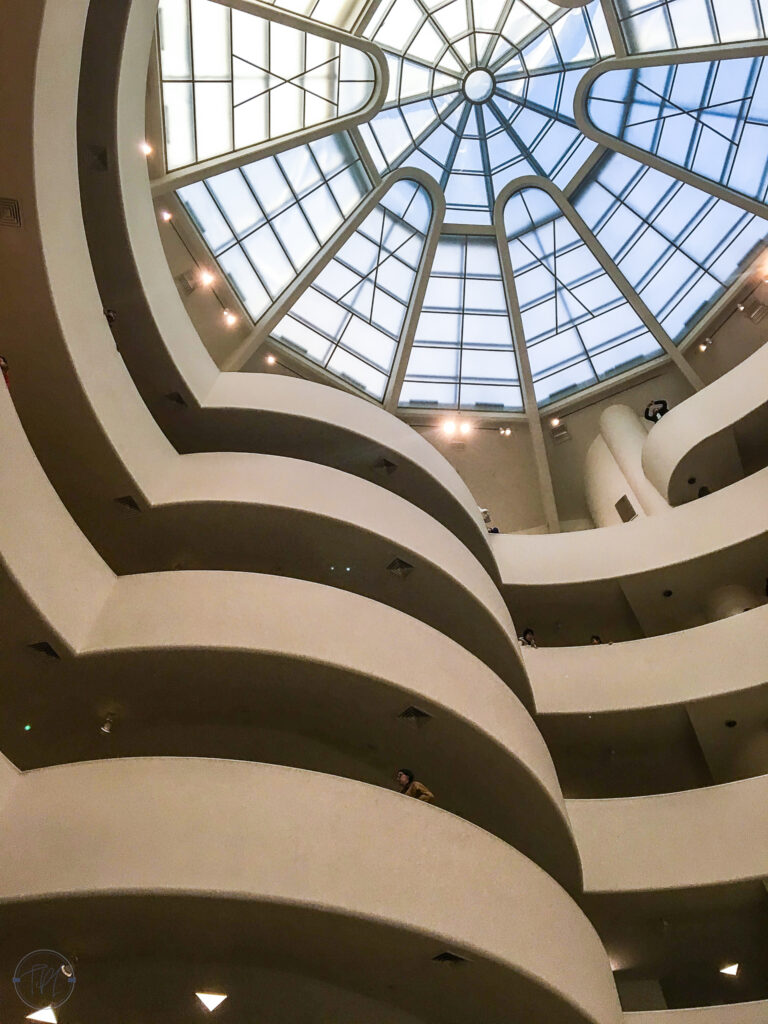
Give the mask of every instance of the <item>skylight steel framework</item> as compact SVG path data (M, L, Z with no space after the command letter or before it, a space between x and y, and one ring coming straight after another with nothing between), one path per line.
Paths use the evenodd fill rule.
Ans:
M690 0L593 0L582 7L561 7L547 0L373 0L361 9L332 0L290 0L314 21L248 0L161 0L165 4L232 6L244 17L277 21L325 39L327 62L301 64L299 85L333 100L321 117L249 146L168 174L153 190L176 188L255 326L223 368L249 370L258 347L269 337L346 387L403 414L448 407L494 417L526 414L533 427L536 405L559 408L588 388L604 389L619 376L638 374L654 359L671 358L695 389L702 384L680 352L688 338L768 241L766 159L750 160L750 152L768 153L768 39L761 6L752 0L697 0L707 10L694 40ZM409 190L431 206L429 224L399 223L386 198ZM275 76L276 89L292 83L279 55L262 49L258 59L231 53ZM373 73L349 79L361 104L342 103L342 53ZM412 230L405 262L386 240ZM340 173L347 182L343 198L333 184ZM271 27L253 36L272 42ZM321 167L318 152L337 156Z

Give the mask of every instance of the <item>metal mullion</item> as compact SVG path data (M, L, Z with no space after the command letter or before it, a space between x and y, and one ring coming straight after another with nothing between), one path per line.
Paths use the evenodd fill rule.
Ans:
M729 140L729 155L726 161L727 171L723 173L726 180L721 179L719 183L728 188L727 182L730 178L739 147L740 147L745 128L751 115L751 109L755 98L758 82L765 58L756 58L759 63L758 69L754 74L754 82L749 96L743 98L740 110L741 125L738 131L738 141ZM718 61L718 73L722 65Z
M192 15L191 0L187 0L188 18L188 30L190 50L190 64L192 79L192 87L191 91L192 99L194 141L194 163L198 162L199 149L198 140L196 98L196 83L195 68L194 45L194 34L192 20Z
M704 125L700 118L702 111L708 107L715 84L716 73L712 64L709 65L703 90L700 96L700 103L694 112L683 112L689 114L693 113L695 126L685 159L684 166L693 167L704 130ZM673 78L676 78L681 65L676 65Z
M229 13L230 57L230 99L231 119L230 123L231 131L231 147L234 152L236 148L235 141L235 114L234 91L234 44L233 21L233 12L230 8Z
M445 48L436 63L439 64L446 51L449 49L467 73L470 69L465 63L459 52L454 49L451 41L447 36L439 23L432 20L431 16L431 12L427 10L422 0L414 0L416 6L420 8L426 20L431 22L433 30L441 37L445 45ZM422 21L421 25L409 42L404 53L405 53L423 27L426 22Z
M435 110L435 121L415 137L411 135L412 142L411 147L398 157L394 162L389 165L391 170L400 167L410 156L414 151L421 148L421 146L440 125L445 123L445 119L449 117L457 108L462 102L466 102L461 93L446 109L442 114L438 114ZM404 118L403 119L406 128L410 135L410 128Z
M237 246L252 268L255 274L266 294L272 298L270 290L242 244L242 240L238 235L233 226L226 212L209 186L206 180L202 182L212 201L227 224L235 241L234 245L230 246L217 255L212 254L218 265L219 256ZM243 237L246 238L255 233L258 229L265 225L258 225L254 230ZM265 210L258 204L263 214ZM268 219L265 219L265 224L269 223Z
M466 307L467 274L469 239L465 234L463 238L462 267L462 283L460 317L459 348L459 364L457 386L457 412L462 409L463 378L464 335Z
M267 138L271 139L273 137L272 126L271 95L271 89L268 87L266 91L267 96L266 105ZM267 20L267 39L268 59L270 66L272 63L272 33L273 21ZM272 74L270 69L268 73Z
M546 117L568 125L569 127L578 128L575 119L563 114L560 110L555 110L537 102L526 99L521 101L519 97L502 93L505 97L522 108L527 108ZM565 74L561 70L558 74Z
M471 111L471 104L465 100L465 107L460 116L458 124L454 132L454 137L443 165L444 170L441 176L440 185L444 190L451 173L451 172Z
M479 145L485 180L486 194L489 211L492 212L495 199L493 188L492 175L489 155L487 145L487 133L484 122L481 116L481 110L477 108L476 113L479 141Z
M308 37L307 33L303 33L303 40L302 50L303 56L303 65L304 71L301 73L306 75L308 67L307 42ZM307 91L302 88L301 92L302 96L302 127L306 127L307 121Z
M523 142L513 128L511 122L506 122L501 113L491 99L490 105L504 130L518 148L520 155L526 157L539 175L546 177L546 173L533 154Z
M465 4L467 15L467 22L469 33L469 40L470 50L473 66L478 66L479 60L477 49L477 44L476 29L474 17L473 0L465 0Z

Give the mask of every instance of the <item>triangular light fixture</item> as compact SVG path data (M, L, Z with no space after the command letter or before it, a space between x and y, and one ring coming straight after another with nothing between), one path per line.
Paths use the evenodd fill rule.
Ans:
M217 994L201 992L196 993L197 998L201 1001L208 1011L212 1011L218 1007L228 996L225 994Z
M720 973L725 974L731 976L737 976L740 964L736 963L724 967L720 969Z
M42 1009L28 1015L27 1015L26 1019L33 1021L44 1022L47 1024L57 1024L57 1018L55 1012L54 1007L51 1005Z

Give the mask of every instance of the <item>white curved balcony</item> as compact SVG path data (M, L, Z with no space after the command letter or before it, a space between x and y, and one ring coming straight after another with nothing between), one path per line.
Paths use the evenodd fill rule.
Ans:
M323 928L356 929L357 943L334 943L334 952L365 986L366 967L373 971L379 934L390 933L399 966L448 949L470 961L451 1013L457 1021L508 1021L511 1007L517 1020L619 1024L621 1015L610 969L602 945L578 906L546 874L509 846L442 810L355 782L289 768L227 761L151 758L105 761L38 770L22 776L2 810L0 858L5 866L0 884L0 919L8 903L23 898L26 905L56 897L97 899L113 894L200 897L249 903L257 920L262 907L282 912L283 928L273 927L270 949L277 953L301 931L310 948ZM433 975L422 969L417 993L428 1005L435 996Z

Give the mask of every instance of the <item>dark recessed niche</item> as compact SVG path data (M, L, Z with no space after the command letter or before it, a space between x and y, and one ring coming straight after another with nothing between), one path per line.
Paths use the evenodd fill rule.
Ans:
M415 706L409 706L399 713L398 717L406 720L425 721L432 717L430 714Z
M132 496L127 495L113 499L116 503L132 511L141 512L140 506Z
M737 726L737 721L733 719L729 719L725 721L725 726L728 728L733 728Z
M27 646L32 650L55 660L60 660L60 656L50 643L46 641L31 643Z
M468 963L467 959L449 951L445 951L432 958L434 962L454 965Z
M400 558L395 558L392 562L387 565L387 571L396 576L402 578L406 577L413 571L414 566Z
M687 481L688 485L692 486L696 484L696 477L689 477Z
M667 589L663 591L663 596L664 598L668 598L672 596L673 592L672 590L668 589Z

